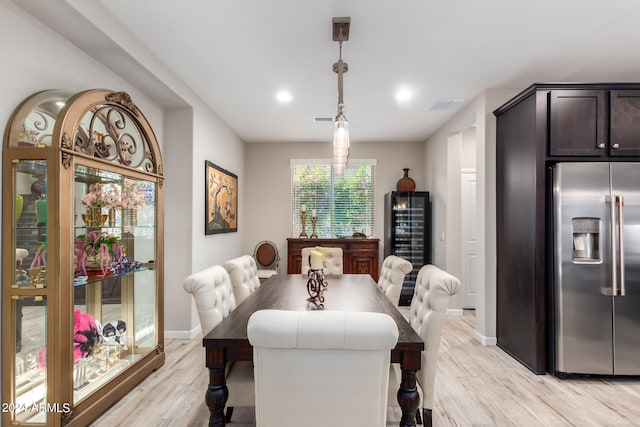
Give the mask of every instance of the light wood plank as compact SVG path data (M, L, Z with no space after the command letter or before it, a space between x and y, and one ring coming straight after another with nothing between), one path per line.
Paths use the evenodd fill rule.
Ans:
M480 345L473 338L475 319L473 311L465 311L464 316L446 318L442 341L435 395L434 422L435 426L621 426L637 426L640 419L640 379L596 378L561 380L549 375L535 375L497 347ZM110 427L115 425L148 426L207 426L209 414L203 399L209 375L204 366L204 351L199 337L193 340L166 340L167 363L92 424L98 427ZM255 425L253 408L236 408L231 426L246 427ZM400 418L398 408L389 408L387 426L397 426Z

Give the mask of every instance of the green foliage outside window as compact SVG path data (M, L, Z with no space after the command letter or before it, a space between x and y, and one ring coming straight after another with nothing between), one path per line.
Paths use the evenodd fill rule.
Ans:
M342 176L333 176L331 165L294 165L292 169L292 207L293 226L292 235L297 237L301 231L301 224L300 213L304 204L306 208L307 216L305 230L310 236L312 229L311 219L313 210L316 210L317 219L316 232L319 237L352 237L355 233L359 236L363 234L370 238L373 234L374 184L374 165L361 165L347 166Z

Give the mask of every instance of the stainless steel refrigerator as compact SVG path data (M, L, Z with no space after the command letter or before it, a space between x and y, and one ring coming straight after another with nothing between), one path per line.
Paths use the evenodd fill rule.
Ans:
M553 168L554 226L554 284L555 372L561 374L640 375L640 163L559 163Z

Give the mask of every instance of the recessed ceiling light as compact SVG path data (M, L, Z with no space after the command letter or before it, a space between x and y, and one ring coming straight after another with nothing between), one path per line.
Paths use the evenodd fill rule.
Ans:
M395 99L398 101L402 102L407 101L411 99L413 95L411 91L407 89L402 89L398 91L397 91L395 95Z
M291 94L287 92L283 91L281 92L279 92L276 96L276 98L278 101L286 103L286 102L290 102L293 98Z

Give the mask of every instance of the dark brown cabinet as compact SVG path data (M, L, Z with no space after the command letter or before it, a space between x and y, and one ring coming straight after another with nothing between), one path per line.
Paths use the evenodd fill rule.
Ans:
M548 91L549 133L549 156L576 156L615 157L640 156L640 90L636 89L556 89Z
M593 162L610 161L640 161L640 83L568 84L541 84L534 84L494 111L497 120L496 163L496 208L497 230L496 235L497 275L496 300L496 333L498 346L536 373L544 373L552 369L550 356L553 349L552 299L553 281L553 247L552 194L550 169L555 163L567 161Z
M605 91L599 90L552 90L549 95L549 108L550 116L549 131L550 155L555 156L599 156L606 153L606 118Z
M609 152L611 156L640 156L640 90L612 90L610 93L610 150Z
M332 247L340 247L343 251L343 272L346 274L369 274L376 281L378 280L379 270L379 239L364 239L360 238L342 239L309 239L287 238L287 274L301 274L301 252L302 248L319 246Z

